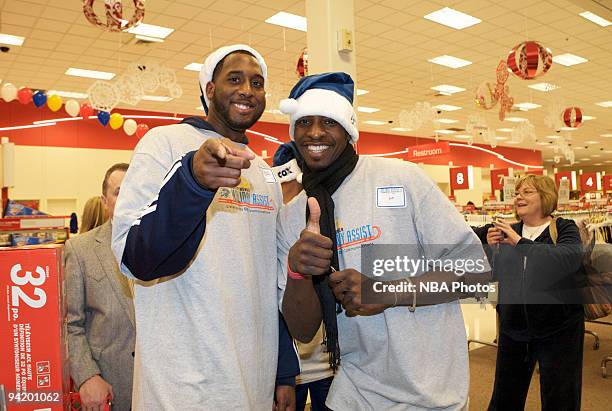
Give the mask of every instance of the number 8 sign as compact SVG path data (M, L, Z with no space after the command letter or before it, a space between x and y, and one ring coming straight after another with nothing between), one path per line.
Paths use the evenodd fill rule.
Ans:
M450 184L451 190L458 190L469 189L473 188L473 171L472 166L466 166L462 167L458 167L450 168Z

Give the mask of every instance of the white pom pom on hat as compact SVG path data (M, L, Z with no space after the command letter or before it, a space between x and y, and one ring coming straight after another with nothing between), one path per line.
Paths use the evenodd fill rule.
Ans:
M290 98L286 99L280 100L279 109L283 114L287 114L290 115L296 113L298 109L298 103L297 99Z

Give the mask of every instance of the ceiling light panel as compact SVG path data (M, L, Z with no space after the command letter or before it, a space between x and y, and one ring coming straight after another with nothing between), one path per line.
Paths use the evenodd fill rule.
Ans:
M437 86L431 87L432 90L435 90L445 94L449 95L465 91L467 89L451 85L442 84Z
M374 125L381 125L388 124L388 123L384 121L372 120L366 120L368 121L363 121L363 124Z
M481 23L482 20L445 6L444 8L431 13L424 16L425 19L450 27L459 30Z
M437 105L433 107L443 111L454 111L462 109L462 107L452 105L442 104L441 105Z
M612 23L604 18L597 15L589 11L584 11L586 12L579 13L579 15L588 20L603 27L607 27L608 26Z
M185 66L184 67L185 70L196 71L198 72L202 70L203 64L197 63L193 62L195 63L191 63Z
M518 108L526 111L528 110L535 109L541 107L541 105L533 103L527 102L522 102L524 103L520 103L513 105Z
M588 60L582 57L569 53L553 56L553 62L567 67L583 63L588 62Z
M0 33L0 44L10 45L15 46L22 46L23 42L26 41L24 37L6 34Z
M281 11L265 20L266 23L272 24L301 31L306 32L307 30L307 20L305 17Z
M173 28L170 28L142 23L127 30L127 32L132 34L149 37L152 37L160 39L164 39L170 35L174 30Z
M370 113L374 113L380 111L380 109L379 108L375 108L363 106L358 106L357 108L358 112Z
M90 78L106 80L110 80L115 77L115 73L99 71L90 70L70 67L65 73L67 75Z
M443 55L428 60L429 62L447 67L455 69L464 67L473 63L467 60L447 55Z
M540 91L545 92L547 92L555 90L561 87L558 86L550 83L542 82L541 83L531 84L533 85L528 85L529 88Z

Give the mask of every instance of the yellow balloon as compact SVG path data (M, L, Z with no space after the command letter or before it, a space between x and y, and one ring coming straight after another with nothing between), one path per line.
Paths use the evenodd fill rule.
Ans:
M62 106L62 98L56 95L51 95L47 100L47 105L51 111L55 112L59 110Z
M122 127L124 120L123 116L119 113L112 113L110 117L109 123L112 129L116 130Z

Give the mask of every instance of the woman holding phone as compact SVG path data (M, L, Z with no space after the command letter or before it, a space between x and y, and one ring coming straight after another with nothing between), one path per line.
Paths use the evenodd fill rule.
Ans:
M515 216L519 221L513 224L500 221L475 230L487 246L494 276L499 282L499 303L497 307L500 323L495 382L489 410L523 410L535 364L539 363L542 410L580 410L581 395L584 318L583 309L575 293L583 280L581 243L578 228L573 220L551 217L557 205L557 190L553 180L546 176L526 175L517 182L514 202Z

